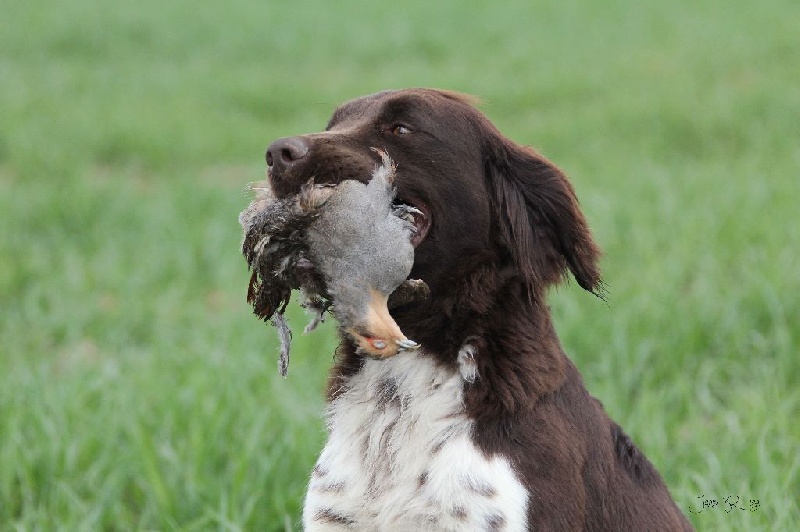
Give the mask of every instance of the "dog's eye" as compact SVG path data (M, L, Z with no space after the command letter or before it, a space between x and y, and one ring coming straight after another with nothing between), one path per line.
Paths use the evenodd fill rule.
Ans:
M394 135L405 135L411 133L411 129L405 125L399 124L395 124L389 128L389 132Z

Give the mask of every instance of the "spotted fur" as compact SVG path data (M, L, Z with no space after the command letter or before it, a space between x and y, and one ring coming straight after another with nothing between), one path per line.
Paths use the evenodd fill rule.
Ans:
M344 382L336 400L330 403L327 412L329 438L312 474L304 511L305 530L435 530L439 531L486 530L525 530L528 495L508 460L499 455L490 455L477 448L472 440L473 423L466 414L463 399L463 388L471 371L455 371L438 365L425 353L402 353L387 360L366 360L361 371ZM332 508L336 510L337 519L331 519Z

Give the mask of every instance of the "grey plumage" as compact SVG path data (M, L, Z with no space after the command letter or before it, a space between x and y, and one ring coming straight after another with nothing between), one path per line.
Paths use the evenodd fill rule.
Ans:
M393 205L395 165L383 151L382 161L367 184L349 179L334 187L307 183L297 195L277 200L266 187L257 189L258 196L239 217L245 235L241 249L252 271L247 297L257 315L265 320L271 320L281 333L281 355L279 365L284 376L288 364L290 333L283 316L293 288L302 290L301 304L315 313L305 332L312 330L331 306L342 332L352 338L361 352L378 357L392 356L399 350L416 348L417 344L405 337L388 312L388 297L401 285L394 299L402 303L427 295L427 288L421 280L407 280L413 264L414 250L411 242L414 208L406 205Z

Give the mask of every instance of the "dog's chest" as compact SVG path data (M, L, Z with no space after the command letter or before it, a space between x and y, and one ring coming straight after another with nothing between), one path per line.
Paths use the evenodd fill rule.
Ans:
M471 442L472 423L463 412L463 374L471 375L468 371L452 372L437 366L421 353L404 353L383 361L368 360L362 370L350 379L344 392L329 406L327 414L329 438L312 473L304 509L304 527L310 530L525 530L528 496L506 459L499 456L486 456Z

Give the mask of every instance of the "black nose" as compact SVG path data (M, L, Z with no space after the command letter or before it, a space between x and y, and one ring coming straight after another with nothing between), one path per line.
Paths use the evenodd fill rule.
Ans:
M277 176L296 166L300 162L309 154L309 146L306 140L301 137L285 137L277 140L271 143L267 149L266 154L266 162L272 174Z

